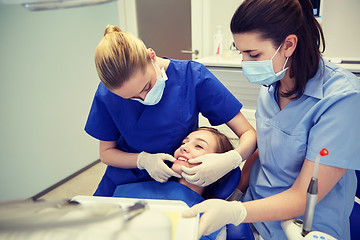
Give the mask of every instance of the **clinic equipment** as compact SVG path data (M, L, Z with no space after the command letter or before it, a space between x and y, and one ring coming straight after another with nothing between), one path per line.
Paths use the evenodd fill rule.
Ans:
M46 229L57 228L95 223L114 218L120 217L124 222L129 221L139 214L146 210L147 206L147 202L140 201L131 206L126 209L122 209L120 205L116 204L100 204L86 207L75 201L65 200L47 202L43 201L21 201L7 202L0 204L0 231L32 229Z
M100 200L92 197L84 198L76 197L72 200L66 200L46 202L44 201L16 201L0 203L0 239L85 239L114 239L125 240L145 239L153 240L157 239L166 240L171 240L171 222L169 218L165 213L155 209L151 209L147 201L136 199L125 204L117 199L111 201L105 198Z
M327 149L323 148L319 153L316 158L314 165L313 177L311 179L307 191L307 197L305 213L303 222L301 219L294 219L286 221L281 222L281 225L286 235L289 240L298 240L305 239L303 240L314 239L319 239L334 240L335 238L325 233L317 231L311 231L314 213L318 195L318 177L317 179L320 157L327 156L329 153Z

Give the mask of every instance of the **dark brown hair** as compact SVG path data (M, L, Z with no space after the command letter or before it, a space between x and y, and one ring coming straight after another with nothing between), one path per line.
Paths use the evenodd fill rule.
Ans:
M293 90L281 94L286 97L296 94L296 98L300 98L304 92L305 87L307 83L316 73L318 69L321 57L321 53L325 51L325 42L323 32L320 25L313 15L312 3L308 0L245 0L239 7L234 14L231 21L230 27L233 34L255 31L259 33L263 38L272 40L274 47L278 47L284 41L286 37L292 34L296 35L298 39L297 46L292 56L292 60L290 68L290 77L295 79L295 84ZM320 53L320 45L322 43L322 50Z

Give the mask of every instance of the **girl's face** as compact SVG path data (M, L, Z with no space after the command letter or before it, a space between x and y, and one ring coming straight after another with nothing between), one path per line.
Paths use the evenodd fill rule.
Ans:
M278 53L274 56L275 52L279 46L274 46L272 41L263 39L258 32L244 32L246 33L233 34L233 37L236 48L241 52L243 57L243 61L255 61L270 60L274 55L273 62L273 66L275 74L276 73L282 70L286 59L282 50L283 46L280 49Z
M173 163L172 169L176 172L180 174L182 172L180 168L183 165L187 167L193 167L199 164L192 164L188 163L188 160L201 156L208 153L217 153L217 141L216 136L212 133L208 131L204 130L199 130L189 134L183 141L181 146L175 151L174 156L177 160Z
M150 63L145 67L144 71L140 70L135 71L129 79L119 88L111 91L121 97L126 99L135 98L139 99L144 100L147 94L152 88L155 84L159 74L160 76L160 71L159 67L155 64Z

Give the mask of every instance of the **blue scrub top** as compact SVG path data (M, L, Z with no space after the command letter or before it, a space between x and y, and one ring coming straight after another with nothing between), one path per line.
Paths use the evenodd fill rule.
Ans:
M357 182L354 169L360 169L360 156L359 152L360 146L359 136L360 132L360 81L355 75L328 62L321 62L319 69L315 76L308 81L303 96L296 100L292 100L281 112L276 99L277 94L278 82L268 87L261 88L258 100L258 107L256 112L257 140L259 152L259 158L252 167L249 187L243 199L247 201L268 197L284 191L292 186L299 174L305 158L313 162L320 150L325 147L329 150L329 155L321 158L320 164L349 169L329 193L316 206L312 230L322 231L340 239L350 239L349 218L353 206L356 186ZM254 225L264 239L286 239L279 222L267 222L263 223L254 223Z
M192 131L198 127L198 116L200 112L208 119L212 125L219 125L230 121L240 110L242 105L205 66L199 63L191 61L170 60L170 63L166 71L168 78L162 98L158 104L151 106L147 106L130 99L124 99L106 89L102 83L99 84L88 118L85 128L86 132L95 138L105 141L117 141L118 148L124 151L138 153L136 152L146 151L150 153L173 153L180 145L183 139Z
M242 105L204 65L192 61L170 60L166 73L168 77L162 98L157 105L147 106L130 99L125 99L111 92L100 82L95 95L85 128L86 132L95 138L104 141L116 141L118 149L128 152L137 153L143 151L151 153L164 153L173 154L187 135L198 127L198 118L200 113L207 118L212 125L218 125L228 122L239 113ZM143 175L137 179L141 181L150 178L144 170L133 169L127 174L122 171L120 177L117 168L108 167L104 177L108 179L107 183L101 184L97 195L106 196L113 193L114 188L111 184L116 185L126 183L128 177ZM99 191L105 187L107 191ZM136 178L130 181L135 182Z

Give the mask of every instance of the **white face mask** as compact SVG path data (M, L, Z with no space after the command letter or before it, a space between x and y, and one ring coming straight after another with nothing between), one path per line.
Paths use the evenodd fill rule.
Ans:
M258 61L242 61L242 69L244 74L250 83L254 83L268 86L282 79L285 75L286 71L289 68L285 68L288 58L286 58L286 60L282 70L277 73L274 72L272 59L273 59L280 49L282 45L281 44L275 53L270 60Z
M164 91L165 85L165 81L168 79L166 74L164 68L161 68L160 70L162 76L158 76L156 82L149 92L146 95L144 100L132 98L132 100L136 100L145 105L156 105L161 99ZM156 69L154 63L153 64L156 73Z

